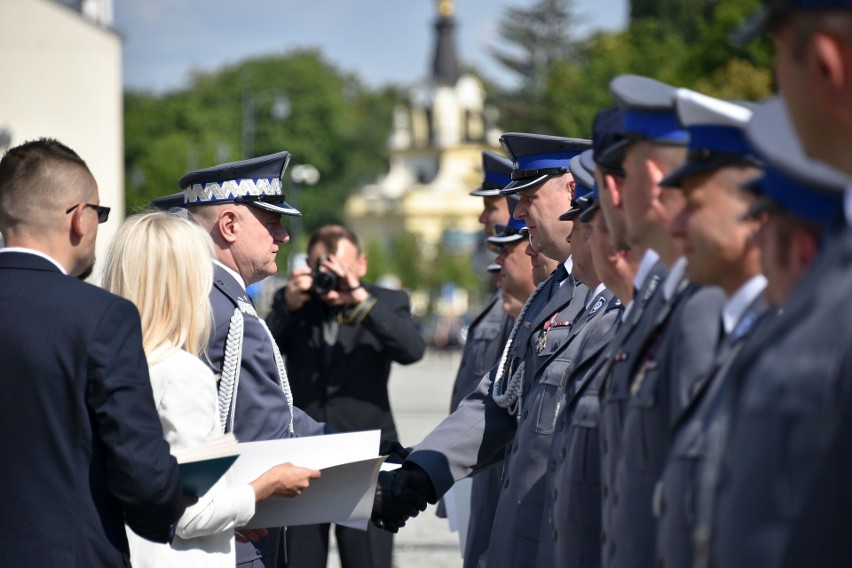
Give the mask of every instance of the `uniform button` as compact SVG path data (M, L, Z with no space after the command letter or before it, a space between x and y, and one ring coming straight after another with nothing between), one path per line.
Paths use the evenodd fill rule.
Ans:
M554 488L552 493L552 497L554 501L557 499L558 495L558 490L555 488Z
M557 539L557 530L554 528L552 531L552 537L555 542Z

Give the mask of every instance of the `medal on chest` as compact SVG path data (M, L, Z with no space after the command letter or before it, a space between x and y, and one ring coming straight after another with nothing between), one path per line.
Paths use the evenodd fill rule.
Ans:
M543 326L543 330L536 342L535 347L536 353L540 355L547 349L548 334L552 328L565 327L570 327L572 322L570 320L562 321L557 321L556 319L560 313L558 312L553 315L551 319L545 322Z

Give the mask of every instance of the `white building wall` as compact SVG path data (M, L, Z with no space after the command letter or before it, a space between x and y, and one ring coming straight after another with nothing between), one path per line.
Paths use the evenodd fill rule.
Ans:
M87 20L78 12L51 0L0 0L0 77L4 78L0 92L0 129L10 131L12 146L42 136L56 138L76 151L87 163L99 185L101 203L112 207L110 221L99 229L97 254L102 259L113 234L123 219L124 203L122 73L121 66L122 39L116 32Z

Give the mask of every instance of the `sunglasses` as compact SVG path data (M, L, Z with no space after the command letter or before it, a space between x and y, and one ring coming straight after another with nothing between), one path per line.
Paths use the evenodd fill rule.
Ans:
M85 209L87 207L94 209L97 213L98 223L100 224L105 223L108 219L111 208L109 207L94 204L86 203L82 203ZM68 214L75 210L81 203L78 203L66 210L65 214Z

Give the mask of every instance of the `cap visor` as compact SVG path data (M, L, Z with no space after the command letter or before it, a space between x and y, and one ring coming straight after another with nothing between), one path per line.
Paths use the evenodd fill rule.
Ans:
M487 265L486 271L490 273L495 273L500 272L501 268L501 265L494 263Z
M601 155L596 161L599 164L604 165L604 167L610 167L615 164L622 164L627 148L634 140L628 137L622 137L622 138L604 150Z
M574 207L557 217L559 221L571 221L577 217L581 213L586 209Z
M553 174L544 174L535 178L530 178L512 181L507 186L500 190L500 195L510 195L536 185L542 182Z
M487 238L487 242L493 244L504 244L516 242L524 239L524 236L519 233L515 233L511 234L498 234Z
M254 201L247 203L253 206L275 213L282 215L302 217L302 213L282 200L282 201L276 203L272 203L261 201Z
M763 6L748 17L745 22L732 32L728 39L731 44L738 47L742 47L753 40L768 29L771 16L771 11L768 7Z
M174 208L185 208L184 196L184 192L180 192L155 199L148 204L152 207L162 211L167 211Z
M501 189L497 188L493 189L479 188L469 193L469 195L473 196L482 197L492 197L501 195Z

